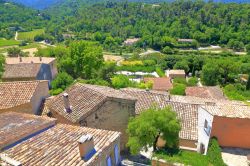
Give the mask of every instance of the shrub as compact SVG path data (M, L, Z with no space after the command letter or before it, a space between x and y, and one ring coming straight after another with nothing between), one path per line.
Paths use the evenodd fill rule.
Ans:
M174 95L185 95L185 93L186 85L178 83L174 83L174 85L173 89L170 90L170 93Z
M59 88L54 90L52 90L54 89L50 90L50 95L55 96L53 95L57 95L63 92L63 89Z
M55 79L51 82L52 90L55 90L60 91L57 89L61 89L64 90L74 82L73 78L68 74L64 72L60 73L59 73Z
M176 83L182 84L186 85L187 83L185 78L174 78L173 82Z
M112 86L117 89L128 87L130 84L130 82L129 78L123 75L118 75L114 76L112 79L111 77Z
M157 73L160 77L164 77L165 76L165 72L159 67L156 67L156 71Z
M209 162L213 164L215 166L226 166L226 165L223 161L221 154L221 148L219 146L218 142L216 138L212 138L210 141L208 150L207 155Z
M198 82L198 79L196 77L193 77L189 78L188 82L188 86L196 86Z

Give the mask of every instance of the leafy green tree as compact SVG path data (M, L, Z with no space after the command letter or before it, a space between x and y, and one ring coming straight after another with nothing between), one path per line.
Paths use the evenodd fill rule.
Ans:
M168 46L165 46L162 51L164 54L174 54L175 53L173 49Z
M1 53L0 56L0 79L2 75L4 70L5 58Z
M244 43L240 41L232 39L230 39L228 43L228 47L229 47L237 51L240 51L244 49Z
M17 57L23 55L21 49L17 47L11 47L13 48L8 48L7 51L8 56L11 57Z
M250 53L250 44L246 45L246 50L249 55Z
M186 84L185 86L185 84L175 83L174 82L174 86L170 91L170 93L174 95L185 95Z
M217 65L215 64L209 63L205 65L204 64L202 71L202 80L204 81L205 85L212 86L217 85L218 83L218 81L220 77L219 73L219 69Z
M75 42L71 43L70 48L70 53L69 57L65 59L67 65L65 66L72 68L75 77L81 77L87 79L93 78L95 77L97 72L103 65L104 61L102 52L102 48L94 43L90 42L80 41L82 42Z
M130 81L128 77L123 75L117 75L112 78L111 79L112 85L113 87L118 89L128 87L130 85Z
M174 65L174 69L181 69L185 70L186 73L188 73L190 69L189 70L188 62L184 60L178 62Z
M73 78L68 74L64 72L60 73L56 76L56 78L51 82L52 90L52 94L55 95L57 94L55 93L59 93L64 90L74 82Z
M198 79L196 77L192 77L188 79L188 86L196 86L198 82Z
M100 69L99 76L100 78L110 83L111 83L111 79L114 75L116 70L116 64L113 62L106 62L102 68Z
M157 149L156 145L159 137L163 138L167 143L166 147L172 147L170 148L176 147L178 146L179 134L180 128L181 130L180 122L177 118L177 117L176 113L172 111L170 107L167 107L163 109L155 108L151 108L143 112L138 116L134 118L130 119L127 130L128 136L129 134L129 139L127 145L130 149L130 151L133 155L138 154L140 150L144 149L145 151L149 147L153 147L154 151Z

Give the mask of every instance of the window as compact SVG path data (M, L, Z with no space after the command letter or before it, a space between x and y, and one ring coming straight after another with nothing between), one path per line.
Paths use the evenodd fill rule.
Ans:
M205 120L204 125L204 130L206 133L208 137L210 134L210 127L207 120Z

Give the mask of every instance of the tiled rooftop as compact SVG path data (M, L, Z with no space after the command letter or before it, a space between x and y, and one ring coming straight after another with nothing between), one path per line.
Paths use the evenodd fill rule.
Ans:
M144 81L147 82L152 81L153 85L153 90L166 91L167 91L171 89L172 89L173 85L172 84L170 78L166 77L156 78L150 77L146 77L148 78L144 78Z
M55 124L55 119L43 117L35 116L36 115L24 114L20 113L8 112L9 113L4 113L0 114L0 151L7 146L12 144L21 139L41 130L41 129L46 128Z
M0 110L9 108L24 104L30 102L30 101L40 82L44 82L42 81L21 81L19 82L4 82L0 83Z
M171 74L184 75L185 75L185 71L183 70L171 70L170 69L169 74Z
M100 157L106 158L103 152L111 147L114 142L119 138L120 134L119 132L88 128L68 125L63 124L59 124L55 126L34 135L4 150L1 154L4 154L10 158L21 163L25 166L56 165L96 165ZM84 161L80 156L78 145L78 141L80 137L87 134L92 134L94 141L94 147L96 152L88 161ZM33 120L32 119L24 120L22 118L19 122L18 118L15 122L16 126L21 125L21 128L23 123L33 124L30 122L27 121L35 121L35 125L39 124L38 120L43 118L38 117ZM23 126L22 131L25 132L29 132L29 130L25 131L26 130ZM16 132L19 133L20 131ZM13 128L16 129L16 127Z
M169 106L171 106L173 111L177 113L178 117L181 121L181 124L182 128L180 134L180 138L185 139L197 140L197 135L198 129L197 131L198 110L198 106L200 105L194 104L178 102L173 102L173 96L171 96L171 101L169 101L169 95L166 93L159 92L155 91L148 91L131 88L126 88L121 90L122 91L128 94L137 98L136 107L136 114L139 114L145 110L150 108L151 107L156 106L162 108Z
M245 105L233 104L215 103L207 103L202 107L204 108L210 113L213 115L218 116L233 118L245 118L250 119L250 106Z
M70 104L72 107L72 112L70 113L66 113L64 109L63 97L63 93L47 101L46 100L45 108L50 110L54 110L67 119L73 122L73 123L78 122L84 117L90 114L97 109L108 100L123 100L135 102L136 100L135 98L131 97L125 93L122 93L121 91L113 89L108 87L76 83L76 84L72 86L64 92L68 93L69 97Z
M5 63L8 64L18 64L25 63L23 64L31 63L35 63L42 64L40 63L48 64L54 61L55 59L56 58L46 57L22 57L21 61L20 63L20 58L18 57L8 57L7 59L6 57Z
M193 96L203 98L217 99L219 100L226 99L221 89L217 86L212 86L214 87L187 87L185 91L186 95L189 96Z
M5 64L5 70L2 77L4 79L8 79L13 78L11 79L18 78L36 78L40 70L41 66L41 64L28 63L26 64L22 63L20 64Z

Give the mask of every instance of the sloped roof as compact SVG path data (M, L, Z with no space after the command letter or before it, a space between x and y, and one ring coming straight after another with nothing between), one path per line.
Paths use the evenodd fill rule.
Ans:
M55 125L55 119L43 117L27 114L12 112L6 112L8 113L4 113L0 114L0 150L5 147L16 142L17 141L42 129L50 126Z
M8 57L7 59L6 57L5 63L8 64L20 64L35 63L40 64L45 63L43 64L48 64L56 60L55 58L49 57L23 57L21 58L21 62L19 57Z
M47 165L96 165L100 158L104 158L106 157L104 152L113 146L120 136L119 132L81 127L62 124L58 124L47 128L41 128L40 132L34 134L26 138L22 141L18 142L13 145L9 147L4 149L5 150L1 153L6 155L10 158L21 163L25 166L34 165L32 166ZM87 134L93 135L94 145L96 152L88 161L84 161L80 156L78 144L78 141L80 137ZM24 128L23 123L31 125L33 121L34 123L33 128L40 125L40 123L45 123L42 121L43 117L34 117L34 119L31 118L25 119L22 114L20 119L16 118L15 126L8 125L10 132L13 128L13 133L15 130L15 134L19 134L25 132L32 134L34 132L30 132L29 128ZM19 124L20 124L22 131L16 131L16 129ZM8 120L8 118L5 119Z
M74 123L80 121L83 117L87 116L97 109L108 100L125 100L135 102L136 100L135 98L131 97L125 93L122 93L121 91L110 88L109 87L92 85L77 83L76 83L61 94L47 101L46 100L45 108L51 110L55 111L61 115L62 116ZM70 113L66 113L64 109L63 94L66 93L69 95L69 101L72 108L71 107L72 112Z
M30 101L40 82L44 82L42 81L21 81L17 82L4 82L0 83L0 109L5 109L13 107L24 104L30 102Z
M173 109L172 110L176 112L178 117L181 121L181 124L182 128L179 134L180 138L185 139L193 140L197 140L198 136L198 132L197 128L198 122L198 104L186 103L172 101L173 97L169 98L169 96L167 93L163 93L154 91L149 91L141 90L133 88L126 88L121 90L122 91L128 94L137 98L136 107L136 114L139 114L147 109L148 109L154 106L161 108L165 108L165 107L169 106ZM171 99L171 101L168 100Z
M233 104L215 103L207 103L202 107L210 113L215 116L218 116L232 118L245 118L250 119L250 106L245 105Z
M172 74L177 75L185 75L185 71L183 70L169 70L169 74L171 74L174 75Z
M204 86L206 87L187 87L185 91L186 95L189 96L193 96L203 98L217 99L221 100L222 99L226 99L221 89L219 88L221 87L215 86L210 87Z
M26 64L22 63L23 64L5 64L5 70L2 77L3 79L18 78L36 78L40 70L41 66L41 64L37 64L31 63Z
M166 91L170 90L170 88L171 90L173 86L169 77L160 77L158 78L154 77L156 78L152 77L148 77L144 78L144 81L147 82L152 81L153 83L153 90Z

